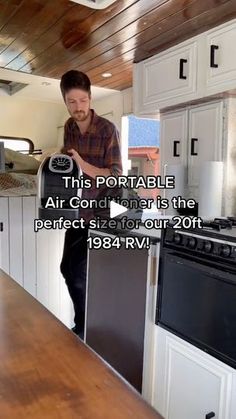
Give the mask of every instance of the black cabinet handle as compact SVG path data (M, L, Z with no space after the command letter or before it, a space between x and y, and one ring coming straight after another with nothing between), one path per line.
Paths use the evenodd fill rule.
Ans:
M215 63L215 50L218 50L219 48L219 46L215 45L211 45L210 50L210 67L217 68L218 66L219 65Z
M3 230L3 222L0 222L0 232L4 231Z
M174 140L173 143L173 157L179 157L180 155L177 151L177 147L179 143L180 145L180 141L176 140Z
M183 74L184 72L184 64L187 63L187 59L182 59L181 57L179 64L179 79L188 79L186 78L188 77Z
M191 155L193 156L197 156L198 154L199 153L195 152L195 142L199 141L198 140L197 138L191 138Z
M213 412L208 412L210 413L206 414L205 419L210 419L215 417L215 413Z

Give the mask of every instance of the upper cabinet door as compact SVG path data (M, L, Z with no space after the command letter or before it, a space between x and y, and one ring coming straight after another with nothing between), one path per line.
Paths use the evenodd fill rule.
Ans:
M186 165L186 154L187 124L187 113L186 109L181 111L164 114L161 118L161 146L160 148L162 165L166 164L171 165L177 165L179 164Z
M201 167L201 164L205 161L209 161L222 160L222 138L223 106L223 102L216 102L206 105L193 107L189 112L189 127L188 150L188 182L189 186L198 186Z
M195 98L197 86L197 72L196 68L197 56L197 41L186 42L167 51L135 65L134 82L134 87L135 98L134 102L135 108L135 113L140 114L145 114L157 112L161 108L186 100Z
M207 47L205 51L205 61L207 62L206 85L206 93L216 93L236 87L236 19L233 23L224 25L219 29L212 30L208 32L206 40L207 44Z

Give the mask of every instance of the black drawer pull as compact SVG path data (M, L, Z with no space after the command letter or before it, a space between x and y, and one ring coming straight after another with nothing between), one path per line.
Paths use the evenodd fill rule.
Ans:
M184 64L187 63L187 59L182 59L181 57L179 64L179 79L187 79L187 76L184 75Z
M219 46L215 45L211 45L210 50L210 67L215 68L219 67L217 66L219 65L215 63L215 50L218 50L219 48Z
M177 147L179 143L180 145L180 141L176 140L174 140L173 143L173 157L179 157L180 155L177 151Z
M208 412L210 413L206 414L205 419L211 419L215 417L215 413L213 412Z
M4 231L3 230L3 222L0 222L0 232Z
M191 138L191 155L193 156L197 156L198 154L199 153L195 152L195 142L199 141L198 140L197 138Z

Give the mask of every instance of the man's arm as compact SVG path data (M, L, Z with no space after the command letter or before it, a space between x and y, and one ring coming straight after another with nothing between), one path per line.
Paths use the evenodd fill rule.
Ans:
M104 160L104 168L99 168L83 160L76 150L72 149L68 150L72 157L76 162L78 166L80 166L83 172L92 178L96 179L96 176L102 176L106 177L111 176L118 176L122 174L122 167L120 147L119 140L119 135L117 130L115 126L113 126L113 130L111 133L110 138L107 139L106 150Z
M95 166L90 164L82 159L78 152L73 149L71 149L67 151L70 153L72 158L76 161L77 165L81 168L82 172L95 179L97 175L98 176L102 176L106 177L111 175L111 172L109 168L99 168Z

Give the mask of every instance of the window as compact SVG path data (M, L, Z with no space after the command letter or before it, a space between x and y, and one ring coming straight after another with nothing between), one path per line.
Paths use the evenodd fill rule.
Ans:
M30 139L14 137L0 136L0 142L3 142L4 144L4 148L8 148L15 151L21 152L24 154L26 154L33 153L34 149L34 145L32 141Z

